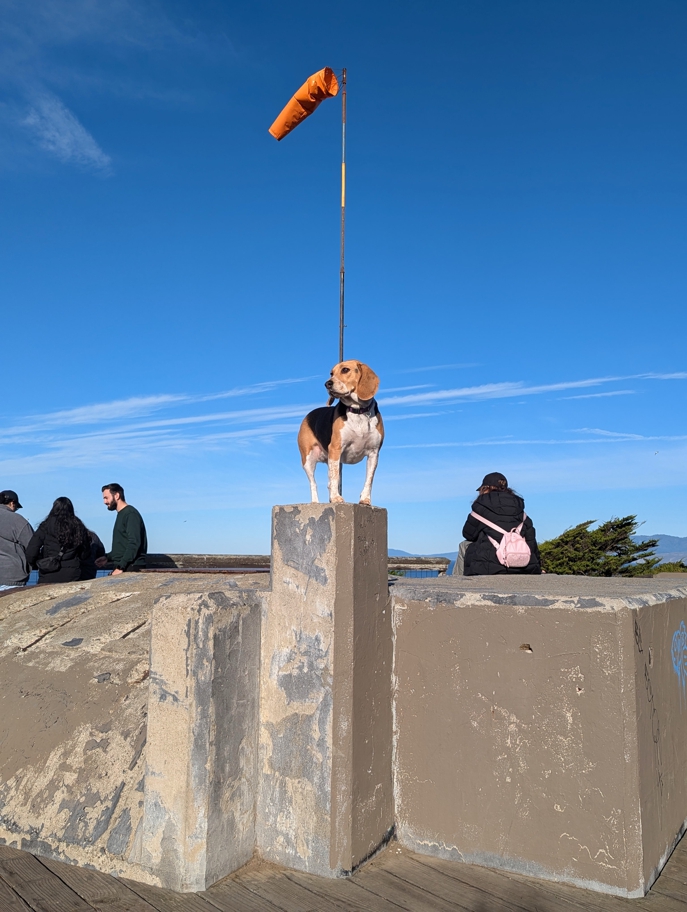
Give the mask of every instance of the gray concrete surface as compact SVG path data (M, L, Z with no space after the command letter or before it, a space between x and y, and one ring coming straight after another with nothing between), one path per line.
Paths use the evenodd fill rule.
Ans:
M88 582L19 590L0 597L0 844L180 891L202 890L245 863L256 848L265 858L299 870L331 877L353 871L381 844L396 821L400 842L420 853L468 861L632 897L646 892L685 826L687 807L687 579L662 577L644 580L517 576L387 580L386 511L357 505L305 504L274 508L271 575L133 574Z
M687 588L673 581L541 576L402 581L393 584L395 643L395 773L396 817L400 842L416 851L501 868L626 896L644 895L684 829L687 812Z
M211 590L200 593L175 593L158 599L153 610L148 711L148 743L140 863L156 875L164 886L181 891L203 890L250 860L255 847L255 790L257 767L261 600L259 590Z
M305 504L275 508L273 515L272 578L271 602L263 617L262 650L260 762L260 791L258 807L258 847L264 857L287 866L328 876L350 871L381 843L393 823L391 760L391 614L388 594L386 511L352 504Z
M151 743L148 728L148 682L150 671L151 618L155 601L173 590L175 604L187 597L195 605L199 591L219 593L215 600L235 604L242 582L258 594L269 584L266 576L225 577L128 574L86 582L19 589L0 598L0 843L46 856L157 884L166 883L159 871L141 864L146 758ZM231 643L217 643L218 662L232 663ZM174 731L164 730L158 734L167 745ZM220 611L228 622L233 608ZM205 866L210 870L220 862L210 859ZM221 699L215 682L214 704ZM211 802L223 800L221 796L211 796ZM232 629L222 622L219 631ZM208 826L218 825L211 816Z

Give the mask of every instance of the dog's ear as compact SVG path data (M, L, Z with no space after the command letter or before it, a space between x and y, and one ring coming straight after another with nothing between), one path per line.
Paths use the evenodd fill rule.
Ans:
M327 401L327 406L331 406L334 402L335 401L335 397L331 396L330 395Z
M379 378L367 365L357 362L361 377L356 390L359 399L366 400L373 398L379 387Z

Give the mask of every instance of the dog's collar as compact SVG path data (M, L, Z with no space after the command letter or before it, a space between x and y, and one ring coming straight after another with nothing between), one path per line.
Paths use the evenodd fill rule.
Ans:
M374 397L367 406L363 407L358 407L345 405L346 410L354 414L364 414L370 412L376 404Z

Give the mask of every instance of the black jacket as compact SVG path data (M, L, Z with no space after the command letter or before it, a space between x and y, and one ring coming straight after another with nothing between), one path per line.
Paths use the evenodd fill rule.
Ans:
M465 553L465 575L524 574L541 574L541 566L535 531L532 521L528 515L525 521L521 532L530 548L532 556L528 565L522 568L508 568L501 564L496 556L496 550L488 537L492 537L497 543L501 541L502 535L469 515L463 529L463 538L471 542ZM514 529L522 522L524 509L524 500L517 495L504 492L492 492L478 496L471 509L507 531Z
M64 550L59 571L45 573L39 570L39 583L59 583L79 580L81 575L81 562L89 557L91 544L86 527L82 526L82 540L76 546ZM46 557L58 557L62 546L56 534L56 524L53 518L49 516L39 527L34 534L26 550L27 562L34 567L38 559Z
M81 563L81 580L90 580L96 578L98 568L95 562L98 558L105 556L106 553L104 545L96 533L91 530L87 530L90 542L90 553Z

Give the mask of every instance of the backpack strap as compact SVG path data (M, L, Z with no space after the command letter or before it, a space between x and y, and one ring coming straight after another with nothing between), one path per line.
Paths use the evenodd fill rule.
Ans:
M491 522L482 516L473 511L469 514L476 519L498 532L504 534L508 531L497 525ZM523 511L523 519L520 524L511 531L515 531L520 534L523 524L527 517L525 511Z

